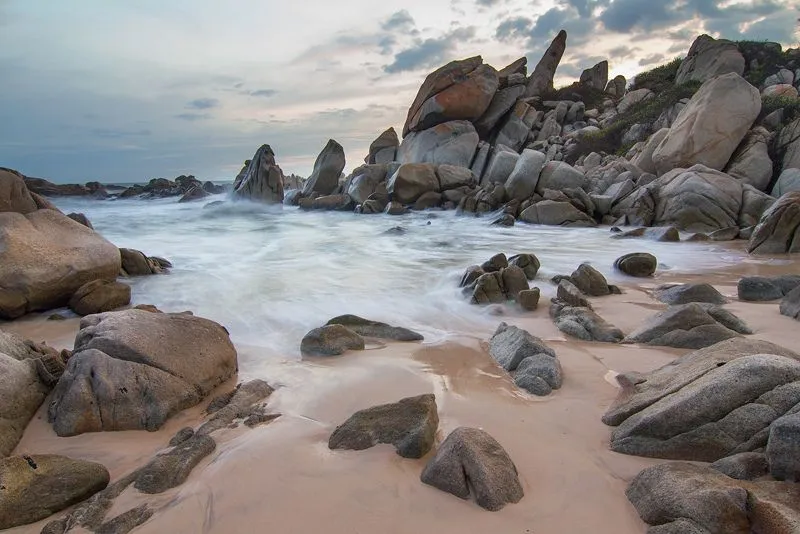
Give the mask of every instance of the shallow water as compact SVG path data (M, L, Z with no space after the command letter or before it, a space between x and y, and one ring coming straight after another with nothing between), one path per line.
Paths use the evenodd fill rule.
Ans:
M645 251L657 255L663 271L686 272L711 271L746 261L745 254L719 243L660 243L643 240L610 240L608 228L576 229L519 224L512 228L490 227L491 217L474 218L455 215L454 211L414 213L399 217L331 212L302 212L292 207L230 203L204 208L207 203L225 197L214 197L204 202L178 204L176 199L103 201L71 198L56 199L56 204L66 212L84 212L99 232L118 246L139 249L148 255L167 257L175 266L170 275L132 278L134 304L150 303L166 311L190 310L226 325L235 342L263 347L266 355L287 358L299 357L299 341L307 331L340 314L351 313L416 329L434 342L456 335L487 336L499 322L492 309L470 306L456 285L466 266L483 262L496 253L535 253L543 265L536 282L546 296L554 292L548 278L556 274L568 274L586 260L616 282L625 278L611 268L615 259L626 252ZM383 233L397 225L406 230L401 236Z

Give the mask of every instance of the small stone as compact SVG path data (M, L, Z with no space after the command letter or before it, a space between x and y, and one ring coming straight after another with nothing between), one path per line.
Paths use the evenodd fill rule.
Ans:
M341 325L328 325L311 331L301 340L301 354L311 356L331 356L340 355L349 350L364 350L365 346L364 339L353 331Z
M686 304L696 302L700 303L723 304L727 303L727 299L718 292L714 287L706 283L701 284L686 284L657 288L655 295L658 300L670 305L675 305Z
M540 298L540 290L537 286L531 289L520 291L517 296L517 302L521 308L527 311L533 311L537 309Z
M212 453L216 447L215 441L207 435L195 435L166 453L156 456L153 460L140 470L134 484L135 488L144 493L153 494L161 493L184 483L193 469L204 458Z

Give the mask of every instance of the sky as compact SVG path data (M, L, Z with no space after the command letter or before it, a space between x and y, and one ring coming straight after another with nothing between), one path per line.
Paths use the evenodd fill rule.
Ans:
M798 0L401 0L276 1L272 0L134 0L123 2L103 0L0 0L0 165L58 182L132 182L191 173L201 179L231 180L262 143L270 144L284 173L310 174L316 156L331 137L344 145L348 171L361 164L371 141L390 125L401 131L407 110L426 75L448 61L478 55L498 69L525 55L531 71L556 33L562 28L568 31L567 51L557 72L556 85L567 85L598 61L609 59L611 73L629 77L686 53L694 37L702 33L730 39L770 40L797 47L800 36L797 32Z

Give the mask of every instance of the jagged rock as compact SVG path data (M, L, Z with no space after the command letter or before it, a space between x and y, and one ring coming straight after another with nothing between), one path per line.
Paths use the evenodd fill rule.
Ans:
M202 459L211 454L216 449L216 443L212 438L206 435L196 435L179 444L168 452L158 455L139 471L134 484L135 488L144 493L151 494L161 493L184 483L192 471Z
M409 110L403 132L405 138L410 132L424 130L452 120L474 120L480 118L488 107L499 85L497 70L484 64L480 55L468 59L450 62L427 76Z
M471 122L465 121L449 121L418 132L412 132L405 136L397 152L397 161L401 163L423 163L446 164L462 167L469 168L479 143L479 136Z
M14 319L29 312L51 309L66 305L70 298L81 286L93 280L114 280L120 268L120 255L118 249L97 233L54 210L44 209L25 214L10 212L0 213L0 319Z
M365 160L365 164L384 164L394 161L396 155L396 151L399 145L399 140L396 132L392 126L378 136L371 144L369 148L369 152Z
M741 278L737 286L739 300L754 302L777 300L782 298L800 285L800 275L784 275L771 278L757 276Z
M697 302L684 305L671 307L647 320L645 324L625 338L624 343L641 343L649 345L696 349L712 345L720 341L739 336L741 332L737 332L733 327L744 330L741 325L731 320L730 316L719 313L722 308L705 307Z
M800 286L787 293L782 301L780 307L781 314L795 319L800 320Z
M284 199L284 190L283 186L284 176L282 171L275 161L275 154L269 145L264 144L257 150L252 159L246 163L235 180L232 193L232 198L245 199L267 203L281 203Z
M334 324L314 329L304 336L301 342L301 350L302 354L312 356L331 356L340 355L349 350L364 350L365 346L363 338L345 326Z
M549 200L544 200L533 205L527 208L520 214L519 219L528 223L558 226L577 227L593 227L597 226L596 221L576 208L569 202L560 202Z
M88 228L93 229L93 226L87 217L82 213L70 213L66 216Z
M499 304L506 301L506 297L504 289L502 285L502 278L499 272L489 272L478 277L472 294L471 303L476 304Z
M218 385L231 377L238 367L236 352L225 329L213 321L185 314L152 313L140 310L127 310L87 316L80 321L81 329L76 337L74 353L70 358L66 369L55 388L48 415L58 436L70 436L87 432L121 430L158 430L172 414L196 404Z
M800 192L800 169L788 168L782 171L770 194L774 197L779 198L785 194L791 192Z
M608 83L608 61L605 60L598 63L591 68L583 71L580 77L580 84L590 87L599 91L603 91L606 87Z
M546 92L553 87L553 83L554 75L564 53L566 46L567 35L566 31L561 30L554 39L528 79L525 95L527 97L541 96Z
M686 168L699 164L718 170L725 166L760 112L761 100L759 91L737 74L733 73L708 79L681 112L667 135L654 152L652 158L658 171L662 174L676 168Z
M422 472L421 481L465 500L473 494L478 505L490 511L499 510L507 504L519 502L524 495L515 465L501 445L485 431L473 428L459 427L452 432L440 446L435 456L431 459Z
M21 438L27 425L41 405L50 389L39 379L35 360L30 358L24 345L16 349L8 348L9 344L4 338L11 335L0 331L0 457L10 455Z
M770 425L769 437L766 449L766 457L769 467L769 471L774 478L794 482L800 482L800 413L796 412L783 416Z
M540 174L544 166L546 159L546 155L541 152L529 149L525 149L516 161L513 169L505 182L506 193L509 199L523 201L531 197L534 193L539 180Z
M559 283L557 291L557 299L569 305L569 306L586 308L591 310L592 308L591 304L582 292L568 279L562 279Z
M543 353L538 353L526 357L520 362L516 370L514 377L515 384L519 387L537 396L545 396L550 394L553 390L560 389L563 383L563 372L559 361L556 357Z
M531 289L520 291L517 296L517 302L523 310L529 311L533 311L537 309L540 298L540 292L539 288L531 288Z
M747 247L748 252L752 254L776 254L800 252L800 192L792 192L784 195L768 209L764 213L753 233Z
M696 38L692 44L686 58L682 61L675 78L675 84L683 84L690 81L704 82L718 76L733 73L740 76L744 73L745 65L745 59L735 43L724 39L717 40L705 34Z
M435 397L432 393L400 400L396 403L380 405L357 412L341 425L337 427L330 437L328 444L330 449L364 450L380 443L392 444L400 456L407 458L421 458L430 451L433 445L439 421Z
M687 284L668 286L664 286L657 288L655 295L658 300L667 304L672 305L688 304L694 302L709 303L718 305L727 303L727 299L712 286L706 283L699 284Z
M196 433L191 431L180 439L177 434L169 444L174 445L179 445L195 435L209 435L216 431L230 426L236 419L243 419L246 425L253 418L259 418L263 420L269 420L279 417L275 414L266 415L263 403L275 390L265 381L256 379L237 385L236 389L214 399L209 405L206 411L213 416L199 428Z
M615 343L621 342L625 337L621 330L606 321L591 309L584 307L575 307L555 302L551 307L550 313L558 329L564 333L582 340Z
M36 522L87 498L106 487L110 478L108 470L100 464L81 460L74 460L63 456L49 455L33 455L29 456L17 456L0 459L0 496L0 530Z
M759 126L749 131L733 155L725 170L727 174L762 191L767 190L773 175L773 163L769 155L769 146L772 140L772 134L764 128Z
M521 362L527 358L539 354L545 354L549 357L556 358L555 352L539 338L532 335L528 332L514 326L510 326L505 323L501 323L489 342L489 354L502 367L508 372L515 371Z
M606 279L603 274L587 263L583 263L574 271L570 277L571 282L583 293L589 296L603 296L611 294L612 291L608 284Z
M657 259L654 255L647 253L632 253L621 256L614 263L614 267L620 271L631 276L638 277L650 277L655 273L658 263Z
M211 195L204 190L202 186L197 185L192 187L179 199L178 203L183 203L201 200Z
M439 192L440 185L436 173L435 166L431 164L421 163L408 163L400 166L390 179L387 185L387 189L393 200L405 204L412 204L425 193L430 192Z
M508 259L508 265L514 265L521 268L524 272L528 280L533 280L536 276L541 266L539 259L533 254L518 254L520 255L515 255Z
M753 480L761 477L765 475L769 472L769 468L766 457L763 453L753 452L745 452L723 458L711 464L709 467L732 478L739 480Z
M303 188L303 196L309 196L314 193L321 195L330 195L335 191L339 184L339 180L346 163L344 149L339 143L331 138L322 150L315 161L312 173L307 180Z
M353 315L342 315L329 320L325 325L343 325L360 336L399 341L420 341L424 339L423 335L405 328L392 326L384 323L369 320Z
M87 315L111 311L120 308L129 304L131 299L131 286L119 282L104 280L95 280L85 284L74 293L69 302L69 307L76 313L80 315Z

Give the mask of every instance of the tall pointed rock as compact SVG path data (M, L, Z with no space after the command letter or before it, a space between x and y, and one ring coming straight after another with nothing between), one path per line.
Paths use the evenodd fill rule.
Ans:
M542 94L547 90L553 88L553 80L555 72L565 51L566 45L567 35L566 31L561 30L551 44L537 65L529 78L525 95L527 97L538 96Z

